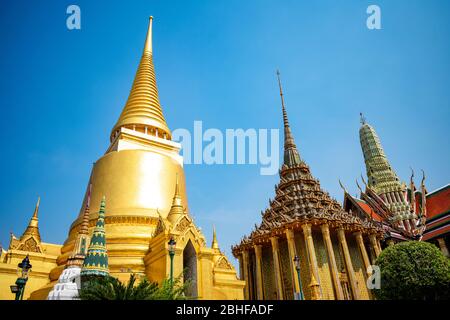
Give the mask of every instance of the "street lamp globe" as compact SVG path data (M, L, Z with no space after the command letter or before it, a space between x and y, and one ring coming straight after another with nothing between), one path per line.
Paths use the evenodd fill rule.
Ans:
M18 265L18 271L20 272L21 276L21 278L26 279L28 279L29 272L31 271L32 266L30 263L29 256L27 255Z
M18 265L18 274L19 276L16 281L15 284L10 286L11 292L15 294L15 300L22 300L24 295L25 288L26 282L27 282L29 273L32 267L30 263L29 256L27 255Z
M169 253L173 254L175 251L176 241L172 238L171 238L168 243L169 249Z
M300 259L297 254L293 259L293 262L294 260L296 270L299 270L300 268Z
M19 291L19 287L16 285L10 285L11 293L17 293Z

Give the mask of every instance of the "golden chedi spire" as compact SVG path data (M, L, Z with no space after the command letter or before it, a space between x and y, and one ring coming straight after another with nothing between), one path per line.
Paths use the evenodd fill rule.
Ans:
M182 199L179 191L178 174L176 174L176 182L174 195L171 208L167 216L167 218L172 225L176 223L180 216L184 215L185 211L182 204Z
M158 209L165 220L171 208L173 213L179 211L188 213L188 204L183 166L183 158L179 154L180 144L171 140L168 129L160 108L152 59L151 22L150 22L143 53L130 94L120 118L114 127L111 143L105 153L94 162L88 182L83 203L88 198L89 187L92 183L92 191L90 195L89 218L91 224L99 212L101 200L104 194L108 197L108 209L105 213L105 221L108 231L105 237L113 243L108 250L108 263L111 274L122 280L128 280L129 275L123 272L124 265L135 273L142 272L146 267L143 260L148 251L148 244L159 219ZM79 230L85 228L81 225L87 218L84 203L77 217L72 224L58 260L58 267L50 276L50 281L57 281L60 273L75 245ZM177 195L174 202L174 184L177 173L179 181Z
M216 230L214 224L213 227L213 238L211 246L214 249L219 249L219 245L217 239Z
M31 235L35 237L37 241L41 241L38 225L38 216L40 201L40 197L38 197L38 198L33 215L25 231L21 237L21 239L22 239L27 236L31 236Z
M152 132L157 136L162 138L171 139L171 134L165 120L159 100L153 61L152 40L152 23L153 17L151 16L149 22L148 30L143 53L127 102L120 116L111 133L111 140L112 142L116 131L122 127L132 128L139 131Z

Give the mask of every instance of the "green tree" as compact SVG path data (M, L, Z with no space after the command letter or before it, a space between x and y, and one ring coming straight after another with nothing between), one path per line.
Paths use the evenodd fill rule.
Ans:
M450 260L444 256L440 250L432 244L425 242L411 241L396 244L388 247L382 251L375 264L380 267L381 277L381 288L373 290L377 299L393 300L400 299L427 300L450 299Z
M160 286L155 282L150 282L146 277L136 285L136 277L133 273L126 284L111 276L103 277L93 277L88 280L83 282L82 287L79 293L79 298L82 300L182 300L187 299L184 294L185 290L189 283L182 283L181 276L174 279L173 285L171 284L169 279L165 279Z

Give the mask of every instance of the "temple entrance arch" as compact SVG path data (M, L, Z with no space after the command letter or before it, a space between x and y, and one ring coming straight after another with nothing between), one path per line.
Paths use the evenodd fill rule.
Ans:
M189 282L185 292L186 296L191 297L198 297L197 278L197 255L191 240L189 240L185 247L183 251L183 279L185 282Z

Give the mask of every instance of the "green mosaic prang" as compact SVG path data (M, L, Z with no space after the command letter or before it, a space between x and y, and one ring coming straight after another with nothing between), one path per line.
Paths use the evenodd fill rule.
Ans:
M82 276L105 276L109 275L108 262L108 256L106 246L105 223L104 221L105 217L105 197L103 197L100 207L98 219L92 235L91 240L86 257L84 261L81 273Z
M394 171L391 167L382 147L380 140L373 127L366 123L364 123L361 127L359 132L361 145L366 166L368 181L368 185L378 194L402 190L403 188L402 184Z

